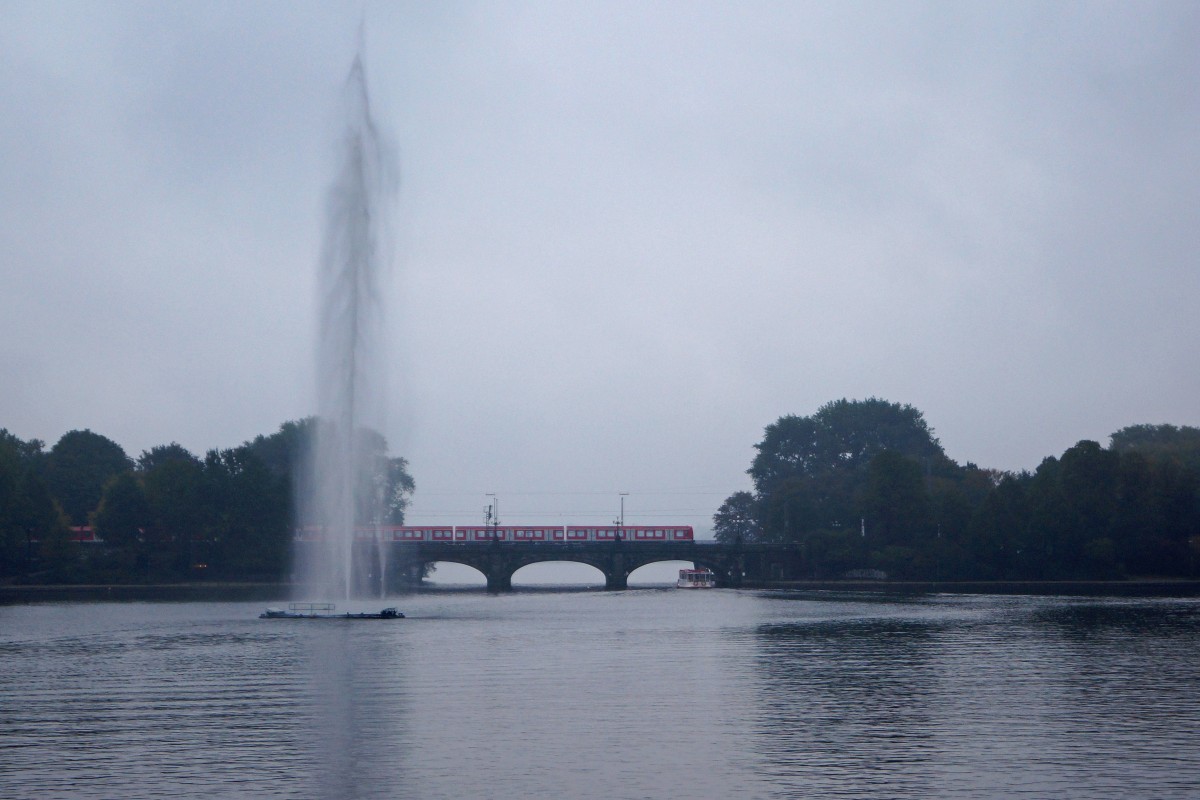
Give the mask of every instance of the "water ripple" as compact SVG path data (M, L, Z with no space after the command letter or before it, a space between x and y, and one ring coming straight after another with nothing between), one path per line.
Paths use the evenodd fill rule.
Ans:
M258 609L239 604L99 604L79 610L55 606L5 609L0 647L0 797L210 797L641 798L679 794L759 798L1191 798L1200 784L1200 707L1193 701L1200 686L1200 604L1191 601L928 597L915 599L803 594L770 595L718 591L435 596L411 598L410 619L393 625L283 625L253 619Z

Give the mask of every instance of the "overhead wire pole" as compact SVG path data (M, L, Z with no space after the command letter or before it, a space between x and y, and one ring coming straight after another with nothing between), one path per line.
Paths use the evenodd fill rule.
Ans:
M492 502L489 506L486 513L488 521L492 528L492 538L493 542L499 542L499 536L498 497L496 493L486 493L486 496L493 498Z
M617 533L617 540L619 541L623 540L624 517L624 501L626 496L628 496L628 492L619 492L620 504L620 511L619 518L614 521L618 528Z

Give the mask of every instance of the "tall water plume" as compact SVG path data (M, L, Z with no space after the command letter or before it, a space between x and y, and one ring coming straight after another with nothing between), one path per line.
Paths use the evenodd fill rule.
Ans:
M378 444L384 421L381 278L388 261L390 212L396 189L394 161L372 118L361 49L350 69L343 88L344 128L339 144L337 172L327 194L325 226L319 265L319 321L317 351L317 425L311 443L308 476L298 496L297 509L301 520L321 532L298 556L298 574L307 597L349 598L383 590L382 548L370 554L355 546L355 527L380 521L384 510L379 477L383 454Z

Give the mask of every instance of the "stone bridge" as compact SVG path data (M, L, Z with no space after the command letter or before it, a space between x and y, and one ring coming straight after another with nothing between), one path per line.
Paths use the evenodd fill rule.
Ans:
M519 569L530 564L559 561L583 563L597 568L605 575L605 589L626 589L629 574L644 565L666 561L691 561L699 568L707 568L714 572L719 587L739 587L746 572L743 547L712 542L619 542L560 543L525 543L503 542L477 543L437 543L429 542L391 543L390 564L402 574L391 576L391 582L418 583L426 565L435 562L449 562L470 566L485 574L489 591L508 591L512 589L512 576Z

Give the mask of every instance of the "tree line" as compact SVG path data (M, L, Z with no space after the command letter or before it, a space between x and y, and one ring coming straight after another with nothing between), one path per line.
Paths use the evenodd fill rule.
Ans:
M1056 580L1196 577L1200 552L1200 428L1136 424L1113 433L1106 447L1095 441L1081 441L1058 456L1049 456L1033 471L1005 472L950 460L918 409L875 398L862 401L838 400L824 405L810 417L787 415L767 427L748 471L755 490L732 493L713 518L717 540L789 544L795 547L795 577L832 578L881 572L893 578L944 580Z
M207 579L276 581L288 578L291 535L298 523L294 490L307 484L310 446L321 424L312 417L284 423L273 435L261 435L234 448L208 450L201 458L176 443L154 447L132 460L116 442L89 430L70 430L49 450L39 439L25 441L0 428L0 580L36 583L126 583ZM403 458L387 456L387 442L377 433L364 431L365 450L372 459L380 518L363 522L401 524L414 484ZM80 542L75 528L90 526L102 543Z

